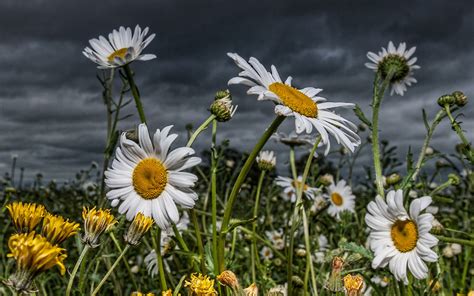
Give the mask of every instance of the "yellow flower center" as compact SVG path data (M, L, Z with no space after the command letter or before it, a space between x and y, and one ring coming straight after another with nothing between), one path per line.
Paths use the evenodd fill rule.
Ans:
M114 61L116 57L123 59L125 59L125 57L128 51L128 48L122 48L113 52L113 53L109 55L108 60L109 62L113 62Z
M310 98L297 89L295 88L280 82L276 82L269 85L269 90L276 94L285 106L298 113L307 117L316 118L318 114L317 104Z
M341 206L343 204L343 200L342 196L338 193L337 192L333 192L331 195L331 201L337 206Z
M153 199L159 197L164 190L168 180L167 170L159 160L155 158L146 158L141 161L135 168L133 172L133 185L135 190L142 198L147 199Z
M397 220L393 225L391 229L391 237L393 242L396 248L401 252L408 252L414 249L416 245L418 238L418 234L417 225L413 221L409 220Z

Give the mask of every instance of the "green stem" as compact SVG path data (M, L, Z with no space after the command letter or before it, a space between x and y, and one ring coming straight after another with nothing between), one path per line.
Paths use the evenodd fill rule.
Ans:
M139 92L134 80L133 75L133 74L129 65L130 64L126 64L123 68L127 77L128 82L129 82L132 94L134 98L136 107L140 118L141 123L145 123L146 125L146 119L144 111Z
M194 132L189 139L186 145L186 147L191 147L194 142L200 133L206 129L211 122L215 119L215 115L211 114Z
M415 170L412 176L412 180L415 181L418 174L423 164L424 159L425 157L426 151L431 140L433 134L436 127L441 121L444 117L446 115L444 110L442 109L436 114L435 118L429 127L420 152L415 168Z
M466 240L462 239L448 237L436 235L437 238L442 241L452 243L456 243L461 244L467 246L474 247L474 241L470 240Z
M309 264L309 266L311 274L311 283L313 287L314 293L315 296L318 296L317 286L316 279L316 275L314 269L312 257L312 252L310 244L309 229L307 217L304 207L303 209L302 207L303 226L304 230L304 236L306 252L307 266L307 268ZM305 281L305 285L304 290L306 293L307 289L307 281Z
M432 197L437 193L452 185L452 181L449 179L447 179L449 180L444 183L440 185L431 191L429 195L430 196Z
M139 290L135 277L131 271L130 265L129 264L125 257L123 257L123 262L126 267L128 273L131 280L132 280L132 284L135 290L137 291ZM109 235L114 243L114 244L119 252L122 252L122 249L120 245L113 232L109 232Z
M161 230L158 226L156 231L152 231L152 243L157 257L157 261L158 265L161 287L162 291L166 291L168 289L165 276L165 272L163 264L163 259L161 253Z
M218 163L217 161L216 144L217 122L216 120L212 120L212 133L211 156L211 202L212 224L212 255L214 267L214 274L218 274L218 245L217 222L217 167Z
M240 229L247 234L252 236L252 238L255 238L260 241L272 250L274 254L284 261L287 259L284 254L279 251L274 247L273 243L270 242L264 238L250 230L242 226L240 226L239 229Z
M461 281L461 285L462 287L466 287L466 281L469 264L472 257L471 255L472 251L471 247L466 247L465 250L464 263L462 277Z
M379 124L379 113L381 104L385 91L388 86L393 75L391 71L384 80L380 89L379 88L379 83L381 75L378 71L374 83L373 96L372 107L373 111L372 118L372 145L374 166L376 181L377 193L382 197L384 197L384 192L382 170L380 155L379 132L378 128Z
M253 283L256 283L256 279L255 262L259 262L257 247L257 240L255 236L253 236L251 252L252 270L252 279ZM253 215L254 218L258 217L258 209L259 207L261 190L266 171L262 169L258 182L254 208ZM252 222L252 231L255 235L257 226L257 221Z
M321 140L321 136L318 136L308 156L305 166L301 181L297 187L297 196L292 217L291 218L291 224L289 236L289 241L287 269L288 295L293 295L292 292L293 260L295 232L296 232L299 222L299 213L302 203L303 190L311 167L312 161L314 158L314 154ZM294 159L290 159L290 162L294 162Z
M290 165L293 178L296 182L298 176L297 174L295 156L295 151L294 146L290 146Z
M444 108L448 117L449 117L452 126L455 131L458 135L462 142L467 148L468 150L466 154L466 155L471 163L472 164L474 164L474 150L470 148L470 143L469 141L464 134L460 125L453 117L451 113L450 106L445 104Z
M196 236L197 245L200 259L201 263L201 269L204 274L206 272L205 259L204 248L202 242L201 230L200 229L196 212L194 209L190 209L189 212L190 215L193 223Z
M130 247L131 246L127 244L126 246L120 254L104 277L103 277L101 281L92 293L91 296L95 296L99 292L100 288L104 285L106 281L123 257Z
M65 295L68 296L71 294L72 287L74 280L76 274L86 254L90 248L88 245L85 245L76 263L70 276Z
M179 246L181 250L185 252L188 257L189 255L190 261L191 261L195 272L200 272L199 267L190 255L190 251L188 247L175 224L174 226L173 224L173 231L178 242L178 246Z
M234 184L224 211L224 215L219 237L218 253L219 272L224 271L225 267L224 257L225 247L225 235L227 232L230 220L233 207L241 186L245 180L251 167L254 162L256 157L270 137L277 129L286 117L282 116L277 116L261 137L253 149L242 168Z

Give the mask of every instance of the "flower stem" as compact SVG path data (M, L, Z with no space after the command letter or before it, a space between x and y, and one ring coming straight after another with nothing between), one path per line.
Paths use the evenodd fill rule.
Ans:
M134 80L132 71L128 63L123 68L125 72L128 81L130 85L131 91L134 98L136 107L140 118L141 123L145 123L146 125L146 119L144 111L139 92Z
M467 246L474 247L474 241L472 240L467 240L455 238L442 236L436 235L437 238L442 241L452 243L456 243L461 244Z
M194 142L200 133L206 129L211 122L215 119L215 115L211 114L194 132L189 139L186 145L186 147L191 147Z
M204 274L206 272L205 259L204 249L203 247L201 233L196 212L194 209L190 209L189 212L190 215L193 223L196 236L198 251L201 263L201 269Z
M190 251L186 243L182 237L176 225L173 225L173 231L178 242L178 245L182 251L183 251L189 256L193 266L195 272L200 272L199 267L190 255Z
M312 295L318 296L317 286L316 279L316 275L314 269L312 257L312 253L310 244L309 229L307 217L304 207L303 209L302 207L303 226L304 230L304 236L306 252L307 267L308 269L308 264L309 265L311 276L311 283L313 287L314 292ZM305 284L304 291L307 291L307 282L305 279Z
M256 157L265 144L271 136L277 129L286 117L282 116L277 116L261 137L251 152L249 156L243 166L234 184L232 189L227 203L225 207L223 220L222 225L220 230L218 250L219 272L224 271L225 265L224 259L225 245L225 234L227 233L232 211L233 207L241 186L245 180L251 167L254 162Z
M123 262L126 268L133 285L134 289L138 291L139 289L134 275L132 274L130 266L126 258L123 258ZM114 243L115 246L119 252L122 252L122 249L120 245L113 232L109 232L109 235Z
M252 280L255 284L256 280L256 276L255 263L259 261L257 248L257 237L253 236L251 252L252 268ZM258 217L258 209L259 207L261 190L266 171L262 170L259 178L257 188L254 208L253 215L254 218ZM252 226L252 232L256 235L257 221L253 221Z
M70 276L65 295L68 296L71 294L71 291L75 276L86 254L90 248L86 243L76 263Z
M448 117L450 120L452 127L458 135L462 142L467 148L466 156L473 165L474 163L474 150L469 147L471 147L469 141L464 134L460 125L453 117L451 113L450 106L445 104L444 108Z
M444 110L442 109L436 114L435 118L431 124L428 128L427 134L425 138L415 167L415 170L412 176L412 181L415 181L418 174L423 164L424 159L425 157L426 149L428 148L429 142L430 142L434 131L436 127L441 121L444 117L446 115Z
M373 112L372 117L372 144L374 167L376 179L376 183L377 193L382 197L384 197L384 192L381 160L380 157L379 132L378 128L379 124L379 113L381 104L385 91L388 86L392 76L393 76L393 71L390 71L387 76L384 80L380 88L379 87L381 76L380 72L377 72L374 82L373 94L372 107Z
M217 222L217 171L218 161L215 147L216 147L217 122L214 118L212 121L212 133L211 156L211 202L212 224L212 254L214 269L214 273L218 275L218 245Z
M289 236L289 245L287 257L288 257L287 266L288 295L293 295L292 292L293 260L294 245L295 233L297 229L298 225L300 221L299 212L302 205L302 201L303 191L309 172L312 162L314 158L314 154L321 140L321 136L318 136L308 156L305 166L301 182L297 188L297 196L292 217L291 218L291 224ZM290 161L294 164L294 157Z
M91 296L95 296L99 292L100 288L104 285L106 281L123 257L130 247L130 246L128 243L120 254L104 277L103 277L101 281L92 293Z
M165 272L163 264L163 259L161 253L161 229L157 226L157 230L152 232L152 242L157 258L158 267L159 271L158 271L160 278L161 287L162 291L166 291L168 289L165 276Z

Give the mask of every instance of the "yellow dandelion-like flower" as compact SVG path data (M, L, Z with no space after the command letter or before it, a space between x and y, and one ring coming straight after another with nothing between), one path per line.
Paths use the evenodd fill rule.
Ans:
M127 233L124 237L124 239L128 244L133 245L137 245L144 234L150 229L154 222L154 220L150 217L148 217L139 212L135 217L130 226Z
M171 289L166 290L168 291L162 291L162 296L172 296L173 293ZM177 294L180 295L182 294Z
M142 293L138 291L134 291L136 292L133 292L129 295L132 296L155 296L155 294L150 292L151 293ZM173 294L168 294L171 295Z
M200 274L196 275L197 274L192 274L190 280L185 281L185 285L189 290L190 295L197 296L212 296L217 295L217 292L214 287L214 280L209 279L209 276Z
M84 207L82 215L84 222L84 235L82 239L84 243L88 244L90 247L94 248L98 246L98 239L100 235L104 232L109 230L117 221L113 215L111 214L109 209L104 210L102 209L97 210L95 207L91 209Z
M359 274L354 275L354 276L350 274L347 274L343 279L345 291L346 291L346 295L353 296L357 296L362 294L362 292L364 285L364 278Z
M67 219L65 219L61 216L54 215L47 213L43 220L42 235L50 242L55 245L59 245L67 239L78 233L80 229L80 225L75 222L71 222Z
M6 206L8 210L13 223L18 233L22 233L23 232L27 233L33 231L35 227L39 224L47 212L44 206L32 203L14 202Z
M61 275L64 275L66 270L63 261L67 256L64 249L51 244L46 238L34 232L27 234L15 234L11 236L8 242L8 245L10 252L7 256L15 259L17 268L15 273L8 279L7 284L19 291L29 291L34 278L39 274L55 266L59 268Z
M258 296L258 288L256 284L254 283L251 284L251 285L243 290L245 296Z

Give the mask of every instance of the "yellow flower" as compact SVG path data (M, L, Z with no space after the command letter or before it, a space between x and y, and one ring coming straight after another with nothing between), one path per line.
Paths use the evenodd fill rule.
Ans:
M189 288L190 295L197 296L212 296L217 295L217 292L214 287L214 280L211 280L208 276L200 274L196 275L197 274L192 274L190 280L185 281L185 287Z
M15 273L8 279L7 284L19 291L29 291L33 279L39 274L55 266L59 268L61 275L64 275L66 270L63 261L67 256L65 253L65 249L53 245L44 237L34 232L27 234L15 234L11 236L8 242L8 246L11 252L6 256L15 258L17 267Z
M70 237L74 235L79 231L80 227L79 223L71 222L67 219L65 220L63 217L54 215L47 213L43 221L42 231L42 235L50 241L53 245L58 245L60 244Z
M18 233L25 232L27 233L33 231L35 227L39 224L47 212L44 206L32 203L14 202L6 206L8 210L11 217L13 223L16 228Z
M135 217L130 226L127 233L124 237L124 239L128 244L133 245L137 245L144 234L150 229L154 222L155 221L151 218L146 216L139 212Z
M111 213L109 209L103 210L102 209L96 210L96 208L89 209L84 206L82 215L84 222L84 235L82 240L91 247L94 248L98 246L98 239L100 235L104 232L109 230L117 221Z
M151 293L147 293L145 294L138 291L134 291L136 292L132 292L130 296L155 296L155 294L150 292Z
M364 285L364 281L363 277L359 274L354 275L348 274L343 278L344 283L344 287L346 292L346 295L351 296L358 296L362 294L362 292Z
M162 296L172 296L172 294L173 294L171 289L166 290L168 291L162 291ZM180 295L179 293L178 295Z

